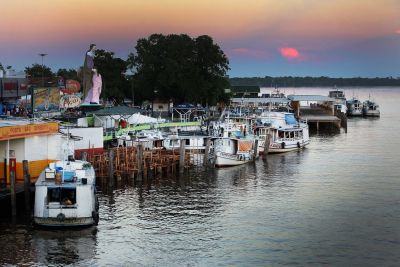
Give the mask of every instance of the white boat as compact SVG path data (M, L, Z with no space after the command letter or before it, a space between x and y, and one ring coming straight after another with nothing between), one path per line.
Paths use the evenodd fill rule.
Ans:
M259 148L260 153L264 153L265 143L269 137L269 149L268 153L281 153L301 149L310 143L308 123L296 120L293 113L281 112L276 112L266 111L261 114L257 121L257 124L253 126L256 135L260 137Z
M258 154L257 149L254 148L255 144L255 139L243 139L231 137L221 137L214 139L214 148L215 166L217 167L234 166L244 164L248 162L253 161Z
M336 111L339 111L345 114L347 114L347 110L346 99L344 92L336 89L337 90L329 91L329 97L334 98L335 100L334 107Z
M41 226L51 226L60 227L97 225L99 218L99 205L95 193L96 189L95 184L95 171L89 162L77 160L64 160L50 164L40 175L35 185L34 223Z
M145 150L160 149L162 148L162 145L164 138L160 130L144 130L135 134L131 133L125 134L117 137L117 146L120 147L137 147L139 143L142 144Z
M380 111L378 103L377 105L374 101L368 100L364 102L363 103L363 115L366 116L379 117L380 115Z
M252 134L245 131L245 129L249 129L248 125L243 125L233 121L229 117L225 122L213 124L213 130L215 138L213 139L214 163L216 167L232 166L239 165L252 161L258 156L258 145L257 147L258 138Z
M363 114L363 110L362 112L363 106L360 100L359 100L355 97L354 97L346 102L347 106L347 115L350 116L362 116Z
M190 131L188 132L179 132L179 134L172 134L167 136L163 141L163 146L166 150L170 150L179 149L182 141L182 139L185 143L185 150L194 151L199 151L204 152L206 149L207 143L207 139L211 139L209 138L211 137L201 132L194 132Z

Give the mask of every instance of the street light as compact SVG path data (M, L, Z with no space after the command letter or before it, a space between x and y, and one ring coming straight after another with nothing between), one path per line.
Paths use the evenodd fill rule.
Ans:
M43 53L39 53L39 57L40 55L42 59L42 87L44 87L44 57L49 54Z

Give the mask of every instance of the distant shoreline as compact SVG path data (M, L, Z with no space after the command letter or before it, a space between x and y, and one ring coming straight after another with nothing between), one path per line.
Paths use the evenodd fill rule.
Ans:
M272 88L279 87L327 87L332 88L336 86L337 88L350 87L377 87L400 86L400 78L386 77L388 78L362 78L358 77L354 78L341 78L319 77L294 77L290 76L282 77L271 77L267 76L265 77L250 77L238 78L236 77L228 79L231 86L249 86L272 87Z

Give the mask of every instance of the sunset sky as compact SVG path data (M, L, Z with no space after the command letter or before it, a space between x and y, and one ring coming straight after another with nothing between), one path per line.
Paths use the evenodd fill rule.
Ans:
M228 74L232 77L282 76L381 77L400 77L400 0L392 0L214 0L190 1L186 0L14 0L0 2L1 17L0 28L0 62L5 66L10 65L18 71L34 63L42 63L38 53L48 53L43 62L55 71L59 68L77 68L83 64L83 56L90 43L96 43L98 48L115 52L116 56L126 59L128 54L134 50L137 39L147 37L153 33L185 33L193 37L206 34L212 37L229 57L231 69Z

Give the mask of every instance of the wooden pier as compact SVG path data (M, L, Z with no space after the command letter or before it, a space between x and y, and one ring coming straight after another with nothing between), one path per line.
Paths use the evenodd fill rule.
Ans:
M175 150L165 150L161 149L145 150L141 144L137 147L123 147L111 148L107 151L101 154L95 155L88 155L88 160L93 166L96 173L96 177L128 177L135 178L139 180L150 175L155 177L159 175L169 176L181 173L186 169L196 164L196 157L184 149L184 143L182 142L183 146Z

